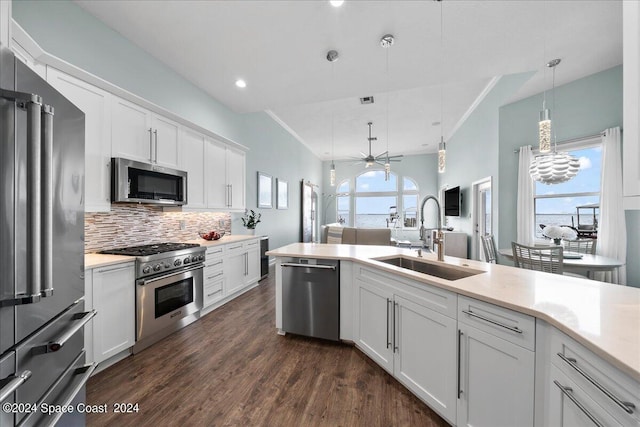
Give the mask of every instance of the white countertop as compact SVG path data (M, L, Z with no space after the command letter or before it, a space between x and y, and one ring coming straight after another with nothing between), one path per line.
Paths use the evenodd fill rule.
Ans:
M295 243L280 248L268 251L267 255L278 257L301 257L348 260L365 264L425 283L534 316L547 322L573 338L635 379L640 381L640 289L554 274L537 272L453 257L445 257L445 264L484 271L484 273L453 281L442 279L393 266L371 259L401 255L417 257L417 251L387 246L367 246L308 243ZM438 263L435 254L425 253L422 260Z
M85 255L85 269L91 269L111 265L135 261L135 257L131 256L113 255L90 253ZM244 235L224 235L221 239L214 241L208 241L200 238L188 241L185 243L195 243L205 247L214 246L259 238L262 236Z

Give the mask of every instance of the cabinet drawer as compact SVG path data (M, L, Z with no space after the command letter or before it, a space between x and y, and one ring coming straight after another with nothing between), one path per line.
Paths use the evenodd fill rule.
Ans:
M226 254L231 255L235 254L244 250L244 245L241 241L236 243L232 243L227 245L225 249Z
M244 243L243 245L245 249L254 249L258 247L259 247L260 240L252 240Z
M225 251L225 245L220 244L222 245L217 245L208 247L206 251L206 255L207 259L212 258L223 255Z
M385 272L354 264L354 278L359 279L365 282L385 287L392 286L394 293L428 308L452 318L456 318L457 301L455 293L430 285L401 277Z
M224 273L223 271L219 269L211 271L209 269L205 269L204 274L203 283L204 281L204 286L207 287L210 283L218 281L224 278Z
M597 402L624 425L640 425L640 383L633 380L569 337L554 328L551 333L551 350L550 361L584 390ZM624 405L629 402L632 406Z
M548 383L548 409L547 414L548 418L543 425L551 427L574 426L584 426L601 425L609 427L618 426L628 426L633 425L628 423L621 423L615 419L603 408L588 393L556 367L551 365L550 374L550 379Z
M207 275L207 271L212 271L210 272L222 270L224 266L224 258L220 257L210 259L208 258L205 263L205 276Z
M471 298L460 295L458 295L458 320L473 326L484 331L530 350L535 350L535 318L521 313Z
M220 278L209 283L205 283L203 295L203 305L207 306L218 300L220 300L223 296L223 285L224 279Z

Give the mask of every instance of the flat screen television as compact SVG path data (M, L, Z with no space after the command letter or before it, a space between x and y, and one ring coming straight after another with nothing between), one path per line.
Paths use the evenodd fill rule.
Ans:
M461 203L460 188L459 186L453 188L445 190L444 197L444 216L460 216L460 207Z

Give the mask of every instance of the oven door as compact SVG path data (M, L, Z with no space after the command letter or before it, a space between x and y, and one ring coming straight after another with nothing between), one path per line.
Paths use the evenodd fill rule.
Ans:
M179 320L200 310L202 305L203 264L167 274L149 278L139 279L136 283L136 340L139 341L156 333L166 328Z

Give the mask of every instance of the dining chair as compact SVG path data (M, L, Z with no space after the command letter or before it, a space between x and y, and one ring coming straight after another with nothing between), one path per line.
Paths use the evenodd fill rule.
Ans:
M494 236L491 234L486 234L488 235L481 236L481 240L485 257L485 261L489 263L497 263L497 254L498 254L495 242Z
M538 247L523 245L512 241L513 258L515 267L526 269L553 273L558 274L563 274L563 249L561 246L545 247Z
M564 251L596 255L596 247L597 239L579 239L577 240L569 240L563 242Z

